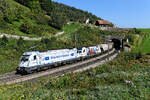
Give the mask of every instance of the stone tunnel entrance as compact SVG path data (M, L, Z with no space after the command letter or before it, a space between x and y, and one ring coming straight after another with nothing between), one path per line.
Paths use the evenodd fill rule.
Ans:
M114 48L117 50L123 50L124 44L124 36L118 35L108 35L107 37L106 35L106 40L109 41L113 42L114 44Z
M114 44L114 48L117 50L121 50L122 49L121 46L121 41L117 39L112 39L112 41Z

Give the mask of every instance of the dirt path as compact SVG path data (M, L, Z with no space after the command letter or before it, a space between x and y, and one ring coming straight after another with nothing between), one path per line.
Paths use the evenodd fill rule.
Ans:
M60 32L57 32L55 36L57 36L65 33L64 32L64 31Z
M37 40L41 40L41 38L32 38L24 36L13 35L9 34L0 33L0 38L2 38L4 36L8 37L6 38L10 38L19 39L21 37L25 40L33 40L33 41Z
M0 38L2 38L4 36L8 37L6 38L10 38L19 39L21 36L24 40L28 40L35 41L43 39L41 38L34 38L23 36L14 35L2 33L0 33ZM64 30L63 32L57 32L55 36L57 36L63 34L64 34Z

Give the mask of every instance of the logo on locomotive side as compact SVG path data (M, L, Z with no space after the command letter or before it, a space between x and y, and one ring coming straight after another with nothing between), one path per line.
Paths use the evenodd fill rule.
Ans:
M49 57L45 57L45 60L49 60L50 58Z
M74 56L74 53L72 53L71 56Z

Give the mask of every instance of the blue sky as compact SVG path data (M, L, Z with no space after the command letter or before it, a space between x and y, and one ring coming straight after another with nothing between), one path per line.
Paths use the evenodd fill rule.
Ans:
M150 28L150 0L51 0L53 1L60 2L67 5L75 7L79 9L81 9L92 13L99 17L104 18L102 19L108 20L120 27L124 27L129 28L129 27L144 28Z

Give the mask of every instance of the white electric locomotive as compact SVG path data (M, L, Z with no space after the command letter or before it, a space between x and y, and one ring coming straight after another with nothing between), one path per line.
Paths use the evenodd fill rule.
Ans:
M94 46L87 47L83 47L70 49L51 50L44 52L32 51L34 52L25 52L21 57L19 66L16 69L16 71L20 73L21 72L32 73L32 72L47 68L51 68L53 66L57 66L59 64L65 64L69 62L77 61L82 59L82 60L89 57L94 57L95 55L99 55L108 51L108 50L113 48L113 43L108 43L110 44L102 44Z

